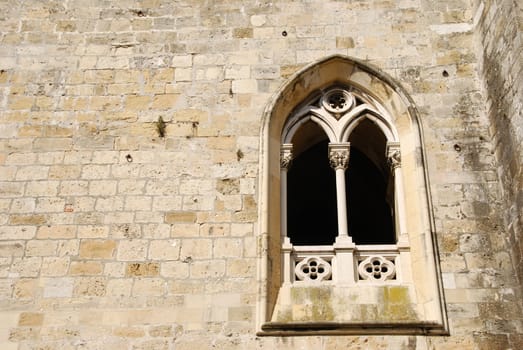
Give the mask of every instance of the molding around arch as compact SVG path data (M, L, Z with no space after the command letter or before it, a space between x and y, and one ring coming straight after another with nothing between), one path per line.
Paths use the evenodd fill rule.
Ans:
M258 278L257 331L261 335L331 334L449 334L440 272L429 182L423 143L422 124L413 101L402 87L387 74L359 60L339 55L332 55L305 67L293 75L271 98L263 113L260 142L259 213L259 251ZM282 324L271 323L271 316L276 303L281 281L281 246L279 205L280 147L283 128L288 118L314 94L318 94L333 86L345 86L357 91L378 108L379 114L386 115L390 120L379 119L391 130L394 138L401 141L401 159L410 168L403 177L403 182L411 186L404 191L407 202L411 204L409 215L413 216L408 225L410 243L417 249L412 251L412 260L424 268L412 263L412 275L431 273L431 278L420 278L424 285L415 288L426 296L416 305L424 316L418 321L399 322L375 324L345 323L332 328L332 324L311 323L303 324L292 323ZM349 123L349 128L355 127L358 123ZM298 129L295 125L287 129ZM348 136L351 130L344 130Z

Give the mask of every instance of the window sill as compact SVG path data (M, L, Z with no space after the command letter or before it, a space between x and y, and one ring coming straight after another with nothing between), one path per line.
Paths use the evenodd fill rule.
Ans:
M450 334L443 325L434 322L387 322L359 323L337 322L267 322L262 325L261 330L256 334L259 336L297 336L320 335L439 335L444 336Z

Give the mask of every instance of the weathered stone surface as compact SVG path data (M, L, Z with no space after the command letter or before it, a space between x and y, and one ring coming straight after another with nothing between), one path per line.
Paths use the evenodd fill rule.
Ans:
M523 215L523 62L522 5L515 0L381 1L191 1L129 0L125 2L81 1L56 2L34 1L4 1L0 15L0 317L0 349L7 349L240 349L518 349L522 347ZM411 95L423 124L438 247L451 336L379 335L287 337L256 337L257 297L266 292L257 277L264 233L259 223L260 206L260 134L263 111L282 86L303 67L333 53L357 58L389 75ZM360 317L385 317L398 311L375 305L351 310ZM303 302L291 310L300 318L312 309ZM273 257L271 268L278 271L278 258ZM297 92L310 82L302 81L295 86Z

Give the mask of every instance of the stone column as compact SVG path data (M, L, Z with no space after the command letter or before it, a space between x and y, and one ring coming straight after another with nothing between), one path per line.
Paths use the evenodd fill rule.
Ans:
M348 222L347 218L346 195L345 172L348 166L350 151L350 143L337 144L331 143L329 145L329 158L331 167L335 170L336 176L336 191L337 205L338 227L338 238L350 238L348 234Z
M395 226L397 238L397 245L408 245L408 238L406 226L406 218L403 182L401 170L401 157L400 146L398 142L387 142L387 158L390 168L391 173L393 174L394 182L394 210Z
M329 143L329 158L331 167L336 171L336 191L337 205L338 227L338 235L334 244L335 260L333 264L333 278L337 284L354 284L356 281L356 275L354 264L354 253L355 245L348 233L347 207L346 204L346 194L345 171L348 167L350 151L350 143L337 144Z
M290 284L294 279L294 269L293 271L294 263L291 261L292 257L292 245L287 234L287 173L292 160L292 152L293 144L282 144L280 151L280 234L282 245L282 251L283 283L286 284Z

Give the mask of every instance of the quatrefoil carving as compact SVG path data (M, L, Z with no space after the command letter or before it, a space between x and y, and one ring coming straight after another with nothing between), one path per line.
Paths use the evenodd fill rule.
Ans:
M299 262L296 266L295 271L296 276L298 280L305 281L322 281L330 279L332 274L332 268L330 263L319 257L308 257Z
M373 280L382 281L391 280L395 279L395 266L393 262L381 256L370 256L365 259L359 263L358 268L358 272L361 280Z

